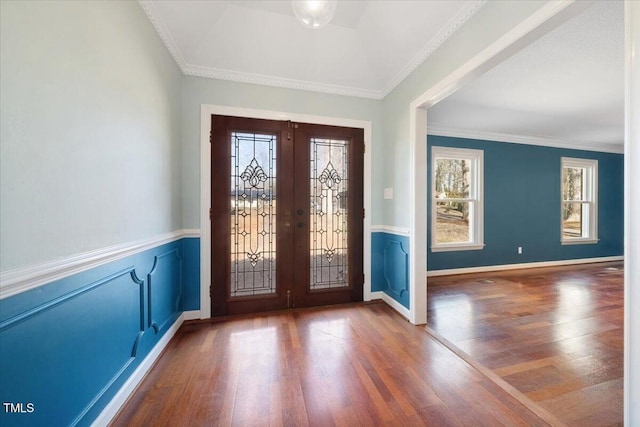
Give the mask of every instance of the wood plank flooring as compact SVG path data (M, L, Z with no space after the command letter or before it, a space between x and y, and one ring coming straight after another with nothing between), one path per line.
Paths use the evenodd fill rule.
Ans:
M425 332L424 328L411 325L383 303L275 313L211 323L184 324L154 367L113 422L113 426L367 426L542 426L548 424ZM520 375L523 371L515 370L511 375Z
M567 425L574 426L598 426L623 425L623 266L621 262L575 266L428 278L428 326L474 360L488 369Z

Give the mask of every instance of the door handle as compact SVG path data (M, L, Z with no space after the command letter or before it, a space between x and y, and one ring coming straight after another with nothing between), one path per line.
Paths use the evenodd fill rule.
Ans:
M298 215L303 215L304 213L303 209L298 209L297 212Z
M304 227L304 223L302 222L298 222L297 225L298 228L302 228Z

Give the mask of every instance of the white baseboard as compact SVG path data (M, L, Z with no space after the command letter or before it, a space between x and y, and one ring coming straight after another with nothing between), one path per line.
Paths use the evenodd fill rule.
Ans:
M202 319L201 312L200 310L195 310L191 311L187 311L183 312L183 317L185 321L192 320L197 320Z
M141 382L152 367L164 349L176 333L185 320L185 313L183 313L166 332L138 367L127 380L109 403L92 423L92 427L100 427L107 426L112 420ZM186 312L190 314L195 312Z
M541 262L525 263L475 267L428 271L427 272L427 277L432 277L476 273L532 268L551 267L604 262L623 261L625 257L621 256L613 256L609 257L589 258Z
M407 319L410 319L410 314L408 309L384 292L382 291L371 292L371 300L379 299L381 300L391 307L404 317Z

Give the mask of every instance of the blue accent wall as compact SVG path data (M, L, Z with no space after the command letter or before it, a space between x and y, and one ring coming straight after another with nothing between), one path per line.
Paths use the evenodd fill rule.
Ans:
M182 276L184 292L183 295L183 311L200 310L200 238L183 238L182 243L183 255L184 261L182 265Z
M409 278L409 237L385 232L374 232L372 235L372 257L371 261L372 269L371 273L372 281L372 292L382 291L401 304L405 307L409 309L410 301Z
M0 401L33 405L33 413L7 413L0 409L0 426L49 425L90 425L185 309L193 310L199 307L199 239L182 239L73 275L0 301Z
M484 249L471 251L435 252L430 251L431 237L431 174L428 175L428 247L427 270L436 270L471 267L616 256L623 255L624 212L623 155L597 152L438 136L429 135L427 139L428 149L428 164L431 165L431 146L438 146L484 150ZM560 245L561 157L572 157L598 160L598 236L600 240L597 244ZM523 254L517 254L517 246L523 247Z

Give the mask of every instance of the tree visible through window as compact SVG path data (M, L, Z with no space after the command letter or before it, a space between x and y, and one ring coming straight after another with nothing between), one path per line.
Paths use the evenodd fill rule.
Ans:
M458 149L443 147L432 147L432 250L454 250L481 249L483 245L482 236L482 163L483 153L479 150Z
M561 239L563 244L580 243L592 243L597 242L597 160L566 158L562 158L562 196L561 219Z

